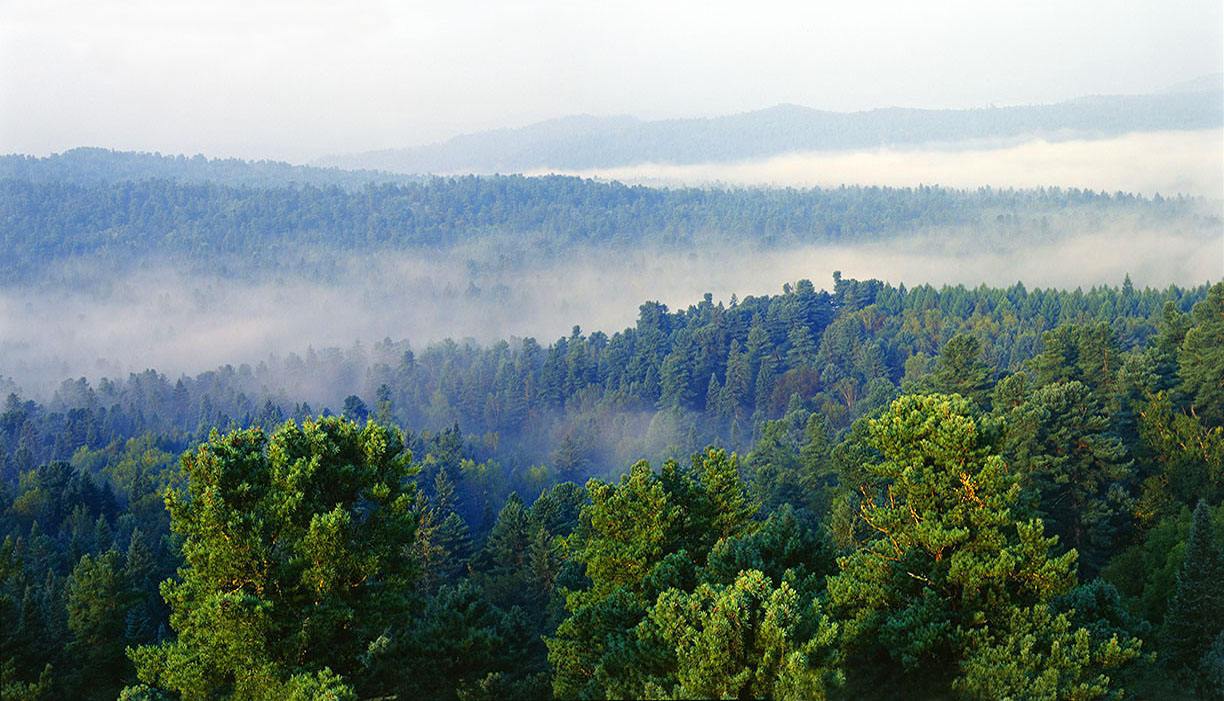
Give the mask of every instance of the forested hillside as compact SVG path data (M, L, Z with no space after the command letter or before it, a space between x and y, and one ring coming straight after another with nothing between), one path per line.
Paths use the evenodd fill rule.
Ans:
M780 701L1224 701L1224 14L1221 1L1090 3L329 2L0 0L0 388L0 701L553 701L619 699L776 699Z
M905 286L837 277L828 293L803 280L778 295L699 303L680 311L645 303L635 326L612 334L575 330L545 347L530 338L483 346L450 342L415 348L396 342L174 378L151 372L96 382L69 381L46 403L9 395L1 415L0 603L4 698L264 698L533 698L548 697L1011 698L1212 697L1224 691L1224 285L1155 290L1121 286L1081 291ZM310 407L291 395L292 380L331 374L354 389L342 405Z
M366 184L384 182L402 183L420 181L419 177L374 171L298 166L276 161L254 161L232 158L208 158L200 154L192 156L117 151L99 148L82 147L43 157L14 154L0 156L0 179L87 184L151 180L171 180L196 183L211 182L253 187L282 186L293 184L321 186L360 187Z
M356 252L491 248L513 256L527 248L539 256L562 257L574 246L640 247L650 245L692 250L702 245L775 246L841 242L859 243L932 227L959 227L985 240L1052 240L1123 219L1126 229L1159 223L1195 231L1220 224L1217 213L1203 213L1196 199L1168 199L1061 189L960 191L932 187L910 188L846 187L826 190L702 189L655 189L558 176L527 178L519 176L439 178L417 183L370 183L359 187L307 184L238 185L248 177L226 178L223 162L216 162L216 180L180 179L92 180L87 161L60 163L66 171L49 180L29 175L0 180L0 254L5 260L0 283L22 282L58 270L64 260L104 263L108 271L150 261L174 261L204 270L221 266L306 271L314 259ZM173 158L150 171L155 176L178 168Z

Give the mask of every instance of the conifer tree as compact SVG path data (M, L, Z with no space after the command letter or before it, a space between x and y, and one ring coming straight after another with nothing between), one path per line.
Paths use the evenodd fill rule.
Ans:
M124 578L120 554L112 549L95 556L84 555L74 568L66 584L66 599L69 628L73 635L67 650L73 662L72 676L74 692L84 698L99 699L113 698L122 682L127 664L124 654L126 613L132 597L129 587Z
M1184 559L1177 576L1177 585L1165 617L1161 643L1162 654L1170 667L1176 669L1194 669L1199 663L1224 627L1224 557L1214 540L1209 507L1201 501L1194 511Z
M302 689L336 689L359 671L359 657L392 623L406 619L418 566L407 554L413 541L416 519L411 465L398 431L371 422L362 427L350 420L332 417L284 425L268 436L260 429L239 430L222 436L214 432L207 443L182 458L187 487L167 493L172 529L181 537L185 565L162 587L177 638L155 645L131 650L140 681L193 699L232 695L241 698L268 698Z
M981 408L986 409L990 390L993 385L990 368L981 358L981 345L977 338L966 334L958 334L950 339L945 345L937 358L935 370L925 379L925 383L931 391L947 394L958 394L972 400Z
M643 695L656 698L740 698L823 699L834 672L827 667L837 627L822 615L814 601L804 601L786 581L777 587L760 571L750 570L741 573L732 584L721 586L701 585L690 594L674 588L662 593L637 631L639 638L669 651L675 662L664 663L665 672L646 681Z
M1208 426L1224 426L1224 338L1224 282L1218 282L1211 288L1206 299L1197 303L1190 314L1192 325L1187 331L1178 352L1179 374L1196 412Z
M990 418L979 418L968 400L957 396L911 395L897 399L881 417L869 422L871 444L883 459L868 466L870 482L863 484L859 515L868 528L868 538L839 563L841 572L828 580L829 602L843 625L852 693L893 694L940 694L949 687L956 669L970 655L970 632L986 626L1005 631L1018 608L1043 604L1070 589L1075 583L1075 551L1054 557L1049 554L1057 539L1045 536L1041 520L1017 520L1013 512L1020 496L1019 480L996 451L998 425Z
M1132 504L1125 485L1132 474L1132 464L1120 439L1111 432L1108 417L1101 409L1091 390L1080 381L1060 382L1040 387L1022 404L1007 414L1007 453L1018 472L1024 476L1024 485L1036 495L1038 510L1066 546L1076 548L1092 574L1096 572Z

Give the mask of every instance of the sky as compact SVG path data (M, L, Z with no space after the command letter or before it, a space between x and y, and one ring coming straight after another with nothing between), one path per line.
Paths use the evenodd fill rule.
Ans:
M547 1L341 2L233 0L178 2L171 0L0 0L0 152L44 154L82 146L307 162L321 155L417 145L461 133L575 114L631 114L645 118L728 114L787 102L843 112L884 106L957 107L1053 102L1083 95L1151 92L1220 70L1224 62L1224 4L1216 0L1141 0L886 2L723 2L707 0L565 2Z

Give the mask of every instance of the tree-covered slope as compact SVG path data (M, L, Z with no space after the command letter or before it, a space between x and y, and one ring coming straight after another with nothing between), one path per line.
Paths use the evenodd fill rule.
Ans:
M710 383L738 388L739 365L758 350L811 380L787 386L785 407L755 418L743 452L677 442L670 459L626 462L582 485L584 437L560 444L550 463L517 471L497 461L498 441L450 430L403 433L400 391L420 383L415 370L482 351L443 346L404 359L369 405L352 395L337 418L296 406L292 421L274 404L236 421L210 412L191 433L176 430L192 407L250 400L220 390L253 383L250 369L169 385L154 372L119 383L69 383L51 406L10 397L0 417L0 659L4 699L219 699L767 697L783 699L1218 698L1224 623L1224 417L1216 397L1223 372L1224 284L1197 290L1136 291L1128 285L1085 293L893 288L878 282L843 281L829 298L802 284L783 295L743 302L749 331L723 326L736 312L707 302L674 315L648 306L634 331L555 343L511 396L564 366L556 392L525 401L527 411L581 410L605 369L659 376L659 415L677 415L701 401L685 396L684 370L702 347L730 339L729 366ZM849 417L837 406L856 397L836 358L845 351L876 386ZM481 385L485 369L451 363L449 383ZM1021 354L999 351L1044 320L1052 324ZM884 346L931 348L907 355L898 387L895 360ZM703 420L715 423L724 395L711 391ZM501 363L493 376L514 378L515 364Z
M43 157L14 154L0 156L0 179L89 184L158 179L195 183L210 182L241 186L264 187L294 184L324 186L356 187L379 182L415 182L420 178L405 175L365 170L343 170L338 168L302 166L273 161L254 161L232 158L208 158L199 154L191 156L141 152L127 152L100 148L82 147Z
M978 236L1057 236L1074 233L1084 224L1101 227L1118 217L1130 217L1128 224L1205 221L1194 200L1149 198L1058 189L961 191L932 187L906 188L846 187L831 189L657 189L567 177L471 176L400 184L368 184L358 188L304 184L261 187L156 179L117 182L0 180L0 256L6 260L0 279L8 283L36 276L62 259L85 257L120 267L148 257L207 264L229 257L264 267L286 267L292 258L318 249L333 253L475 245L488 241L541 244L554 252L575 245L694 247L707 244L772 245L867 241L931 227L957 227Z

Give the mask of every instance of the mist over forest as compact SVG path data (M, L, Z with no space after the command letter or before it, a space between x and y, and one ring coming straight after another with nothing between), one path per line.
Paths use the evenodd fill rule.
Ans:
M713 186L661 189L561 176L426 178L260 163L79 150L48 158L0 158L0 220L8 233L0 244L7 261L0 290L0 370L31 396L42 397L68 377L118 377L152 368L174 375L295 353L396 339L420 348L450 338L488 344L511 338L557 339L575 327L612 333L633 323L639 305L650 300L681 310L709 293L719 302L772 293L802 278L826 287L834 273L907 285L1029 285L1067 289L1132 282L1154 288L1218 278L1221 249L1219 201L1200 197L1114 194L1069 190L840 187L808 190ZM320 381L329 391L307 393L301 399L332 406L357 389ZM979 152L962 152L966 163L983 158Z
M510 4L351 8L315 3L51 3L0 7L0 103L0 161L0 695L4 700L295 701L659 698L894 699L1224 699L1224 75L1218 72L1220 7L1148 7L956 7L767 7Z
M450 338L488 344L504 339L531 337L546 341L567 335L573 326L611 332L633 324L639 304L650 299L681 309L711 293L716 301L778 292L783 283L806 279L829 287L834 270L857 279L875 278L908 285L1007 286L1021 280L1034 287L1081 288L1117 284L1128 276L1136 285L1160 288L1188 281L1214 281L1224 243L1199 228L1154 230L1121 223L1029 243L1001 243L986 250L965 230L929 230L902 241L760 249L729 246L688 251L574 247L562 257L512 265L484 264L452 252L333 256L326 277L309 277L295 271L276 272L266 282L184 270L164 262L113 275L75 272L71 288L48 283L0 289L0 325L9 330L0 341L4 375L18 379L27 396L44 397L63 380L80 376L118 378L153 367L172 376L228 364L255 363L273 356L393 339L410 341L417 349ZM326 391L300 392L302 400L333 407L356 388L328 382Z

